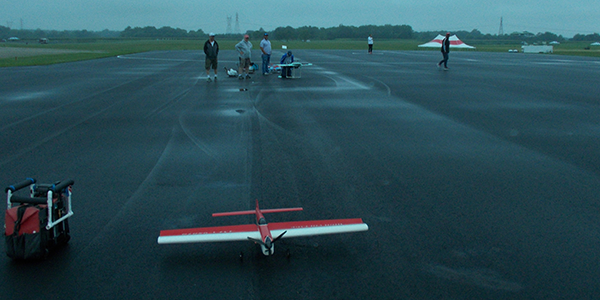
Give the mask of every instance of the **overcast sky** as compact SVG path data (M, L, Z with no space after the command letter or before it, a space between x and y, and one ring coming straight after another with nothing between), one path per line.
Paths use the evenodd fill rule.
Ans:
M334 27L340 24L357 26L370 24L377 25L410 25L416 31L448 31L477 29L485 33L497 34L502 16L504 32L529 31L535 33L548 31L570 37L578 33L587 34L600 32L600 1L596 0L453 0L427 0L413 1L391 0L304 0L300 1L270 0L117 0L0 0L0 25L18 29L84 30L99 31L106 29L121 31L128 26L137 27L154 26L158 28L166 26L188 30L201 29L206 32L225 33L227 29L227 16L232 16L231 28L235 30L235 14L239 13L239 26L242 32L262 28L270 30L283 26L298 27L308 25L320 27Z

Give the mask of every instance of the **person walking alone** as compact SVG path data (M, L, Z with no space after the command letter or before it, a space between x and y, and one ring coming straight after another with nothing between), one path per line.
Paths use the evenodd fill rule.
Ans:
M444 66L444 70L448 70L447 63L449 58L450 46L450 33L448 32L442 42L441 51L443 58L438 64L438 68L441 68L443 62Z
M269 74L269 67L272 48L271 50L271 43L268 39L269 37L268 33L264 33L264 37L260 44L260 48L262 52L262 71L265 76Z
M242 80L245 78L250 80L249 70L251 62L251 54L252 44L249 40L249 35L246 34L243 40L236 44L235 47L239 54L239 79Z
M372 54L373 46L373 42L374 42L373 38L371 34L369 34L368 41L368 53L371 54Z
M209 34L209 39L205 42L204 47L204 52L206 56L205 62L205 66L207 77L207 81L211 83L210 72L210 68L212 67L214 74L214 80L217 81L217 76L218 58L217 60L219 49L219 45L215 40L215 36L214 32Z

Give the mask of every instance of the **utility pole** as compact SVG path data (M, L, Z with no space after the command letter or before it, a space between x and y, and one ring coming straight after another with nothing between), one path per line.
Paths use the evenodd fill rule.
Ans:
M227 25L226 34L232 34L232 16L227 16Z
M503 17L501 17L500 23L498 36L502 36L504 35L503 24Z
M236 13L236 17L235 28L235 32L236 34L240 34L241 32L239 22L239 17L237 11Z

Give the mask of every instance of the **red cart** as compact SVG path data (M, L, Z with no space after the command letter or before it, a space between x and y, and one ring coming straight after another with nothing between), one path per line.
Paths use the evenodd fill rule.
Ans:
M48 253L57 246L67 244L70 238L68 220L73 214L71 203L71 195L73 180L60 181L53 184L36 184L36 179L29 178L24 181L6 188L7 198L7 207L5 219L6 254L13 259L33 259L46 258ZM14 193L18 191L29 186L29 196L21 196Z

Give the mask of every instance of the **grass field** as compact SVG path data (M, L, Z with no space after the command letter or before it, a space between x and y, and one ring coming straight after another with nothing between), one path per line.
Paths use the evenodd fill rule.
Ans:
M34 42L6 43L0 44L0 51L7 48L20 48L12 50L15 55L7 58L0 58L0 67L30 66L35 65L44 65L117 56L127 54L161 50L202 50L204 41L196 40L130 40L109 39L105 40L55 41L49 44L43 45ZM290 49L314 49L365 50L366 42L362 40L344 39L317 41L306 42L302 41L272 41L273 49L281 49L281 45L285 45ZM589 46L589 42L566 42L554 47L554 54L561 55L571 55L600 57L600 47L593 47L589 50L583 49ZM435 48L419 48L418 45L427 41L407 40L377 40L375 46L375 50L401 50L440 51ZM520 49L521 45L517 43L513 44L495 44L485 41L479 42L466 42L477 48L473 50L454 50L462 51L508 52L509 49ZM46 49L38 55L32 55L22 56L18 54L19 50L24 48L29 49ZM233 49L238 40L218 40L221 49ZM51 49L71 50L71 53L52 53ZM258 50L258 41L254 41L254 48Z

